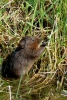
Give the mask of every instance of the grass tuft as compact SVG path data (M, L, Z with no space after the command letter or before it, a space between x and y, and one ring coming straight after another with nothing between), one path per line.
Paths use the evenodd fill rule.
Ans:
M9 54L14 50L18 43L20 39L24 36L29 35L31 36L38 35L43 37L47 35L49 39L48 45L47 45L46 49L40 58L34 65L33 70L32 68L28 75L24 75L22 79L21 77L19 82L19 80L11 79L4 79L0 74L0 100L9 100L35 100L33 99L42 100L63 100L67 100L67 1L65 0L9 0L0 0L0 68L1 70L1 65L3 61L6 57Z

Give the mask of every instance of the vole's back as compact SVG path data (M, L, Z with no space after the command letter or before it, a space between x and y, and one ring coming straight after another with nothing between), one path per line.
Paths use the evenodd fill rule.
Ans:
M27 36L29 37L25 37L21 39L19 43L17 49L16 47L15 51L12 52L10 56L9 54L8 57L3 61L2 68L2 75L6 77L19 77L24 74L30 70L34 63L39 57L43 52L44 51L47 40L44 40L42 44L41 42L43 41L39 38L34 36L35 37L31 37Z

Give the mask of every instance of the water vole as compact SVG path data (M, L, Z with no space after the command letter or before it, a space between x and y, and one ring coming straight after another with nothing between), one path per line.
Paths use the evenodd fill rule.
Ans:
M36 60L38 59L45 49L45 47L47 43L47 40L49 39L46 39L42 41L39 37L35 36L25 36L27 37L23 37L20 41L16 49L11 54L7 56L5 60L3 61L2 66L2 76L12 78L17 77L21 77L19 76L23 75L30 70Z

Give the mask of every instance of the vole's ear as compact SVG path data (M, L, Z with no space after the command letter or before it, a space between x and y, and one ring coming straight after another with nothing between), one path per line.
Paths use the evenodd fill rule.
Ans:
M25 41L26 43L24 36L20 41L18 45L18 47L23 48L25 47Z

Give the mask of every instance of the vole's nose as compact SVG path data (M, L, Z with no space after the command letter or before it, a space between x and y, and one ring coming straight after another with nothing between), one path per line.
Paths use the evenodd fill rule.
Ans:
M42 47L47 45L49 39L47 37L41 42L40 46Z

